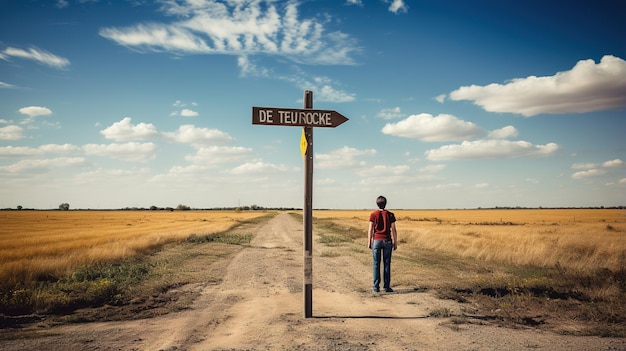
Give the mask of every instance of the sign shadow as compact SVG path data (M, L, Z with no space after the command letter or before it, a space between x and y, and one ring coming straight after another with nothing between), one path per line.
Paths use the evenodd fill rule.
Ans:
M328 316L320 316L314 315L311 317L318 319L379 319L402 320L408 320L425 319L430 317L428 315L416 316L392 316L370 315L358 315L350 316L346 315Z

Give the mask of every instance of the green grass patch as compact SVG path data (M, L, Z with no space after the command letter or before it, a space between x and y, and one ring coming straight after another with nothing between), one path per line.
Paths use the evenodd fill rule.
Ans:
M324 244L328 246L339 246L345 243L348 243L354 241L351 238L344 236L325 234L320 234L318 239L317 242L321 244Z
M71 274L54 281L33 282L0 292L0 308L6 315L21 315L34 313L53 314L64 314L80 308L101 306L105 304L118 305L124 301L127 288L144 280L151 270L150 264L134 259L131 259L111 264L100 263L79 268Z
M254 238L254 234L248 233L240 234L218 233L211 234L200 234L202 235L194 234L190 235L186 240L187 242L196 244L200 244L212 242L221 243L232 245L244 245L249 244L252 239Z

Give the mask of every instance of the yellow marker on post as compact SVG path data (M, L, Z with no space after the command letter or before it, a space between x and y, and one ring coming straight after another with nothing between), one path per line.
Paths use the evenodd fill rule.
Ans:
M305 135L304 128L302 128L302 134L300 142L300 148L302 155L303 159L304 159L307 149L308 143Z

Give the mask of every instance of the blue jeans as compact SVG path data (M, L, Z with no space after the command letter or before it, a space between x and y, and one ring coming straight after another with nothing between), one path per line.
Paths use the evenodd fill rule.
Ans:
M383 276L384 282L384 288L390 288L391 268L390 270L391 262L391 258L393 249L393 245L391 241L378 240L374 240L372 245L373 259L373 290L378 291L380 288L380 272L381 252L384 266L384 272Z

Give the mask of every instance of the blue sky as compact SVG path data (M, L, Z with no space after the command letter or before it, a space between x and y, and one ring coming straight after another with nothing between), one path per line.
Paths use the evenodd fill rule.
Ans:
M389 208L421 209L434 208L601 206L626 205L626 24L622 19L626 9L624 1L516 1L383 0L219 1L212 0L114 1L15 1L0 1L0 208L56 208L65 201L73 208L96 209L184 205L199 208L245 205L303 207L304 170L300 147L301 127L251 125L252 106L303 108L303 91L313 90L313 108L339 111L351 120L336 128L314 129L314 208L364 209L374 207L376 195L387 195Z

